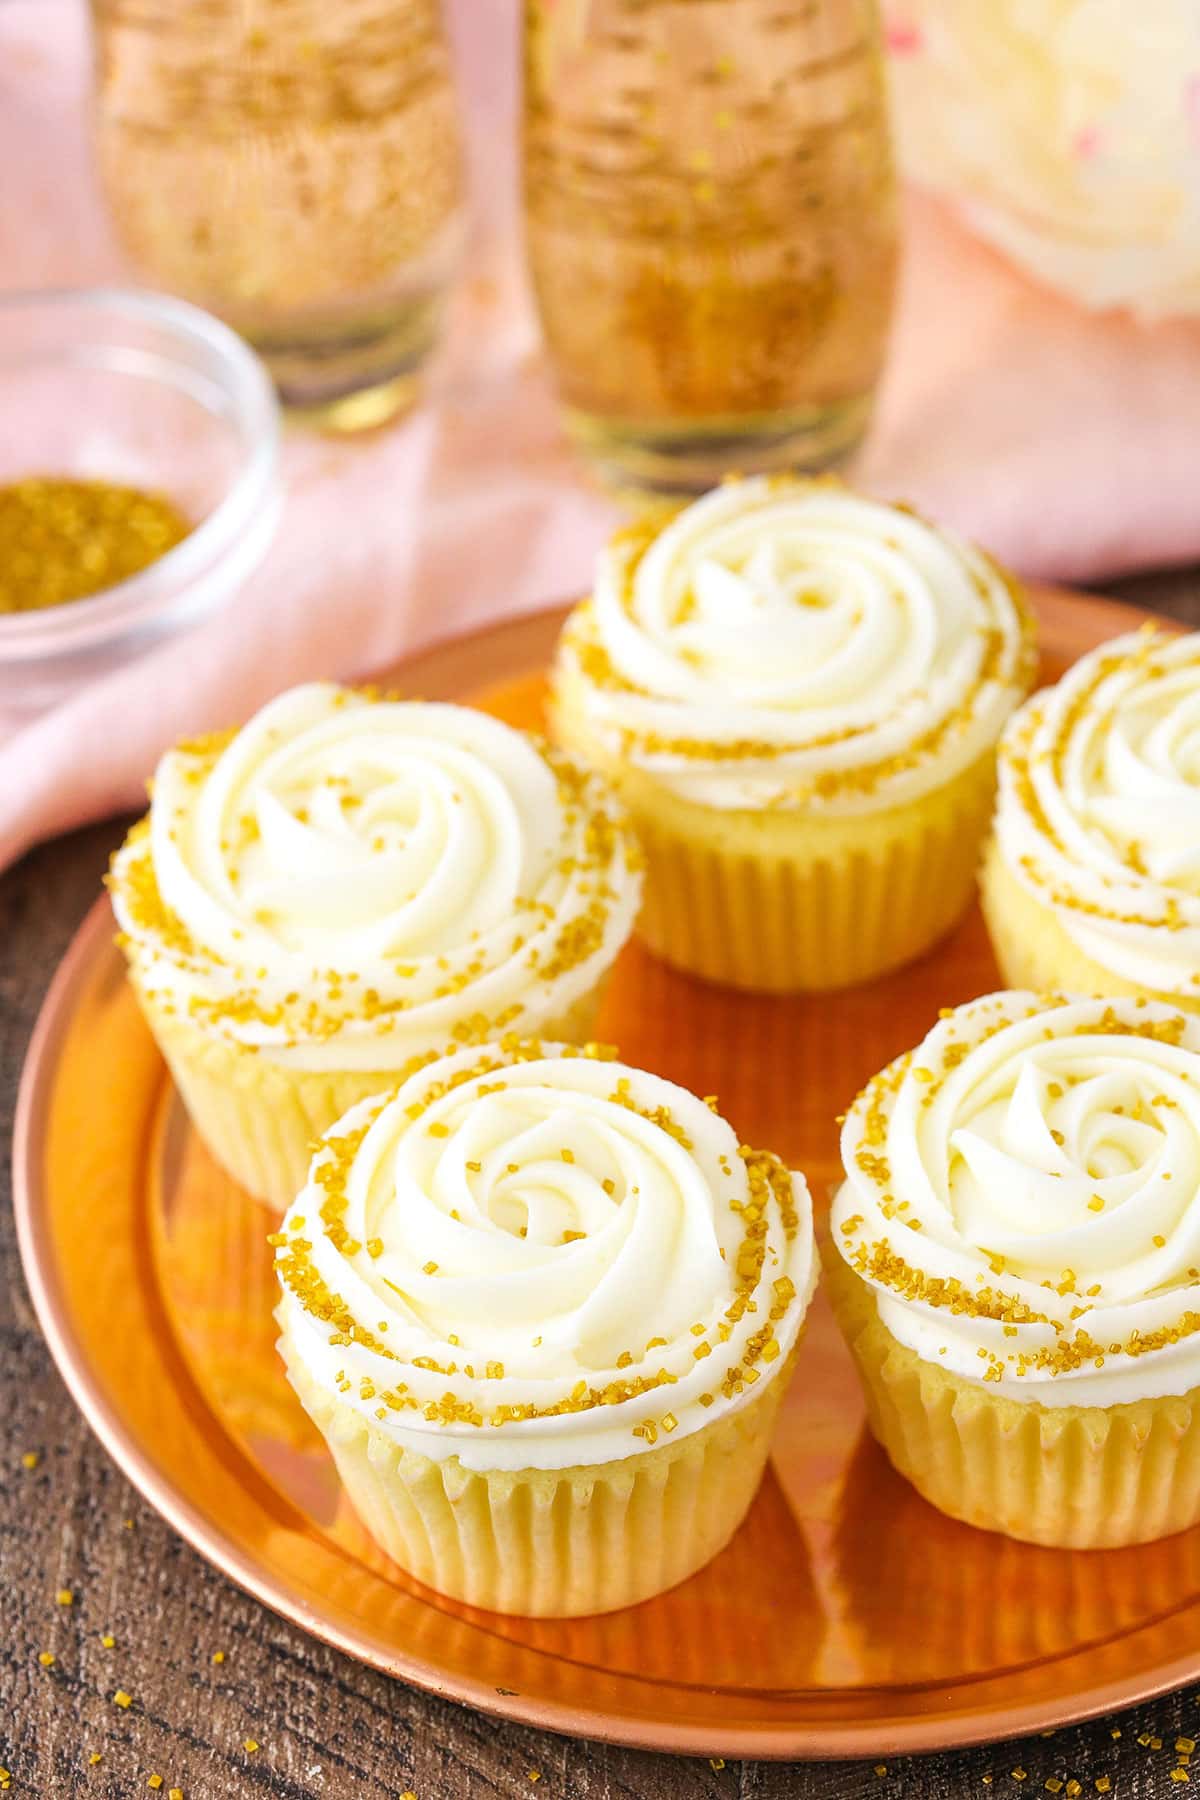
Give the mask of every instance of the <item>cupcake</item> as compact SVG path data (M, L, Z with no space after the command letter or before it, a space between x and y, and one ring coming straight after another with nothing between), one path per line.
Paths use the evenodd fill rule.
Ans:
M509 1613L558 1616L603 1612L634 1603L680 1582L714 1556L734 1533L756 1491L816 1271L807 1186L772 1155L749 1150L709 1104L662 1079L565 1046L509 1041L461 1051L413 1074L391 1095L361 1102L322 1140L308 1182L276 1234L281 1352L297 1394L327 1442L351 1501L376 1541L415 1578L463 1602Z
M559 751L469 708L383 699L326 683L285 692L237 732L181 745L164 757L154 778L151 807L114 858L109 884L134 987L195 1126L217 1161L251 1193L282 1211L304 1184L314 1140L355 1102L392 1084L418 1061L514 1028L583 1042L590 1033L603 981L632 926L640 894L639 857L610 791Z
M601 557L593 596L574 609L563 632L554 675L553 714L558 740L609 775L631 810L649 862L641 933L653 950L678 967L738 988L781 991L830 988L861 981L916 957L948 929L969 904L994 792L994 744L1005 722L1031 685L1034 663L1029 619L1013 581L981 554L902 509L859 498L834 481L761 478L727 484L662 523L630 528Z
M1101 646L1075 664L1057 686L1038 693L1013 717L1001 743L996 821L982 882L984 912L1003 977L1012 986L1103 994L1150 993L1192 1010L1200 1010L1200 634L1172 637L1145 628Z
M854 1104L842 1135L846 1178L833 1204L828 1272L832 1301L863 1380L871 1428L897 1469L932 1503L956 1518L1036 1543L1077 1548L1121 1546L1163 1537L1200 1521L1200 1020L1148 999L1042 997L1006 991L947 1012L918 1048L876 1076Z

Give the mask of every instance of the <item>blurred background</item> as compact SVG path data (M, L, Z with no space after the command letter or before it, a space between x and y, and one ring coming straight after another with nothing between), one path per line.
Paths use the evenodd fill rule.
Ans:
M0 643L0 860L51 831L135 799L143 773L169 739L242 714L298 678L365 675L435 637L580 593L602 539L624 514L753 469L830 470L971 534L1028 577L1095 583L1200 562L1200 12L1178 0L841 0L219 0L0 0Z

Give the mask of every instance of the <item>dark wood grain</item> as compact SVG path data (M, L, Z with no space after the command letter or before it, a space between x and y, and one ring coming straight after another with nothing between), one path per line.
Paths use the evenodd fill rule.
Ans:
M67 1396L40 1337L20 1275L7 1197L0 1209L0 1581L6 1608L0 1639L0 1765L12 1772L11 1793L63 1800L85 1795L110 1800L146 1793L153 1773L192 1800L343 1800L481 1800L494 1796L557 1800L808 1800L814 1797L953 1800L962 1795L1096 1794L1098 1778L1132 1800L1187 1793L1171 1771L1188 1767L1176 1739L1200 1741L1200 1694L1182 1693L1123 1716L1025 1742L887 1764L727 1764L669 1758L539 1734L415 1693L315 1643L250 1600L204 1564L142 1503L94 1441ZM109 824L45 845L0 881L0 1123L7 1143L23 1053L47 980L92 897L120 826ZM1200 625L1200 576L1190 572L1123 583L1120 595ZM133 1696L127 1712L112 1702L118 1687ZM68 1587L74 1604L59 1606L55 1594ZM38 1664L41 1650L55 1655L52 1668ZM35 1469L22 1466L26 1452L38 1453ZM1200 1752L1189 1785L1200 1785Z

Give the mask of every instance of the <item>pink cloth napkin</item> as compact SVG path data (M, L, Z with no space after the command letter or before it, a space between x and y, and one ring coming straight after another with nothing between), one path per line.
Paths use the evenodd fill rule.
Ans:
M475 241L425 405L400 426L355 442L289 433L283 459L290 496L278 539L263 567L226 613L20 729L0 747L0 866L40 838L138 802L156 758L176 737L241 718L283 686L312 677L358 677L387 666L408 650L503 612L516 613L580 592L614 514L565 445L524 286L518 245L515 158L516 0L450 0L477 195ZM1200 557L1200 324L1140 327L1119 318L1084 315L1023 279L923 197L909 200L906 262L888 377L856 479L878 493L910 499L974 536L1027 575L1076 579ZM90 173L86 132L87 50L82 0L4 0L0 16L0 284L11 287L90 282L121 275Z

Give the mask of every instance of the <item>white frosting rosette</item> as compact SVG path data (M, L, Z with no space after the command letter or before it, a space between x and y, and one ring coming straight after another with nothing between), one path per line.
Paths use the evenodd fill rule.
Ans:
M957 202L972 227L1039 280L1092 308L1128 307L1146 317L1200 313L1200 190L1195 171L1200 139L1200 16L1191 0L1158 0L1144 8L1122 0L953 0L884 0L900 158L910 179Z
M996 844L1004 864L1033 896L1049 908L1083 955L1138 988L1200 1000L1200 633L1174 638L1145 629L1101 646L1074 665L1057 685L1034 696L1009 724L1000 751Z
M148 825L134 831L115 859L110 889L138 981L157 1006L294 1070L401 1068L413 1055L485 1038L511 1026L531 1031L556 1022L595 987L628 935L637 910L641 878L614 799L603 784L544 743L469 708L382 699L319 682L285 692L232 736L182 746L166 755L156 772Z
M1136 998L1068 999L1011 992L986 997L946 1014L918 1048L873 1079L846 1117L842 1148L847 1177L832 1207L833 1240L844 1259L874 1290L881 1324L923 1360L1019 1401L1099 1407L1188 1392L1200 1385L1200 1021L1165 1004Z
M559 673L595 742L690 801L717 808L801 807L841 814L894 805L938 787L985 753L1029 685L1032 655L1026 617L1012 585L987 557L907 511L856 496L837 483L764 477L729 483L678 513L660 530L633 528L618 537L601 559L593 597L574 612L562 639Z
M439 1462L454 1455L467 1470L554 1470L616 1461L657 1443L680 1441L743 1402L785 1366L816 1280L811 1210L805 1182L768 1154L750 1152L708 1104L663 1079L563 1046L511 1043L460 1052L412 1075L391 1097L363 1102L327 1134L309 1180L275 1237L283 1349L299 1388L334 1397L394 1443Z

